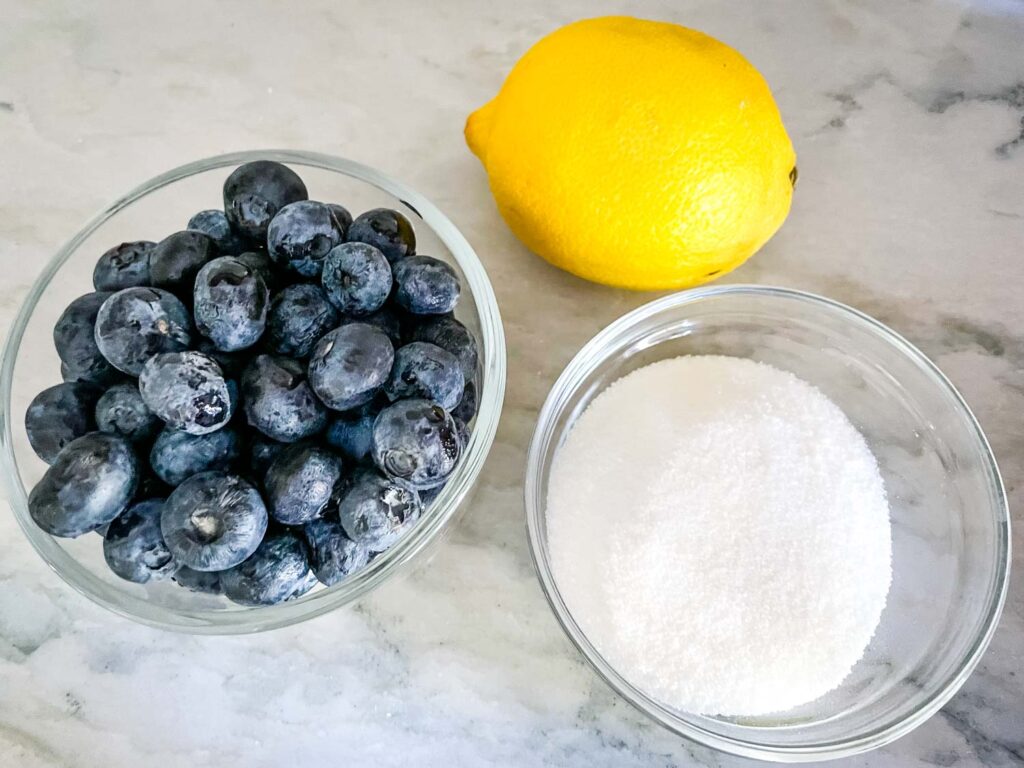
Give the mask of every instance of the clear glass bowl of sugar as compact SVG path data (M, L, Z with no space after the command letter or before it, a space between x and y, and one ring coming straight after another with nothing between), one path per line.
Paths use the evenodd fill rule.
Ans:
M689 290L652 302L614 322L586 344L555 383L540 414L528 459L525 495L530 545L542 587L563 630L600 676L635 707L674 732L708 746L742 756L786 762L819 760L853 755L890 743L923 722L952 697L976 666L996 626L1007 591L1010 557L1009 512L1001 479L987 440L969 409L947 378L915 347L876 320L827 298L785 289L738 285ZM889 498L892 529L892 581L885 610L865 654L838 688L816 700L786 712L757 717L722 717L688 714L661 703L638 688L603 658L574 619L553 575L546 523L546 499L553 458L587 405L610 384L640 367L676 356L709 354L737 356L767 363L812 383L839 406L863 436L877 459Z

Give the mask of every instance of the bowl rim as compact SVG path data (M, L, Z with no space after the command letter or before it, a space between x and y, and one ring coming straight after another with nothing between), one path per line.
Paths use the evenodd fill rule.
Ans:
M683 290L651 301L623 315L593 336L573 357L553 385L540 412L528 452L524 494L529 550L543 593L562 630L595 673L632 706L672 732L712 748L743 757L782 762L804 762L847 757L881 747L905 735L936 713L960 688L980 661L997 627L1009 586L1011 555L1010 516L1005 488L989 443L977 419L955 386L925 354L893 329L857 309L821 295L790 288L750 284L731 284ZM546 500L539 498L542 455L555 435L552 430L561 409L558 403L575 392L593 365L589 360L594 351L658 313L726 294L781 298L814 304L875 332L931 374L937 386L943 387L962 411L982 448L985 469L996 504L993 508L997 562L985 621L963 659L937 690L904 718L850 738L788 746L762 744L754 738L736 738L715 733L684 719L631 684L603 659L572 617L556 585L547 551L542 542ZM743 726L754 735L763 729L756 726Z
M368 593L421 553L442 531L474 485L494 441L503 401L506 381L506 351L504 333L497 300L483 264L461 232L431 201L404 183L361 163L322 153L282 149L239 151L203 158L166 171L135 187L98 212L54 254L39 274L22 303L6 339L0 373L0 406L4 428L0 432L0 458L10 505L26 537L49 567L75 590L114 613L152 627L196 634L241 634L279 628L327 613ZM15 364L27 325L38 303L57 271L99 227L132 203L175 182L205 172L257 160L270 160L337 173L374 187L397 199L422 220L447 248L465 276L480 322L480 352L483 385L478 394L478 411L472 435L457 470L417 525L399 542L360 571L335 585L277 605L223 610L167 608L122 590L97 577L32 522L13 446L11 397Z

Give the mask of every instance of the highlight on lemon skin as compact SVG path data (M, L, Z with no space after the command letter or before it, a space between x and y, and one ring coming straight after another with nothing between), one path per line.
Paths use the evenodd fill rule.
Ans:
M703 33L674 24L626 17L604 17L573 22L541 39L516 63L496 96L468 117L465 128L466 143L484 165L500 215L525 246L556 266L593 282L640 290L677 289L699 285L737 268L771 238L788 216L796 175L796 157L768 85L754 67L735 50Z

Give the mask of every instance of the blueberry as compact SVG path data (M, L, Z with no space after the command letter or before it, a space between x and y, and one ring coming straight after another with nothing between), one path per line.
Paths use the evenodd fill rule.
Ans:
M250 359L250 353L246 350L228 352L215 347L212 341L204 336L199 336L194 346L195 350L204 354L215 360L220 367L225 379L238 379Z
M369 315L347 322L359 322L369 324L375 326L384 332L392 342L393 346L397 348L403 343L403 337L401 325L401 321L393 309L386 305L379 310Z
M399 401L383 409L374 423L372 453L375 464L389 477L406 486L419 490L428 489L445 482L455 468L461 455L461 445L454 420L442 407L425 399L408 399Z
M124 511L134 494L139 478L139 466L131 444L121 437L93 431L76 439L64 448L31 493L29 499L29 511L37 525L52 536L76 537L108 523Z
M237 259L263 278L265 285L272 291L277 289L280 285L280 277L277 269L266 250L259 250L249 250L237 255Z
M279 210L288 204L308 198L307 190L301 179L294 171L279 163L271 161L255 161L243 165L233 171L224 184L223 193L224 208L228 219L234 229L249 240L257 242L265 241L269 224Z
M328 586L332 586L366 565L369 561L369 550L364 546L349 539L338 522L330 519L318 519L304 525L304 535L309 546L311 567L318 580Z
M160 479L171 486L176 486L192 475L211 470L227 471L233 469L241 456L242 444L238 432L230 426L207 434L195 435L168 427L162 430L153 444L149 456L150 465Z
M335 227L331 210L326 205L314 201L304 200L284 206L270 223L267 234L268 252L275 263L289 272L302 277L319 279L325 258L331 249L341 242L341 235Z
M390 372L394 361L394 351L392 343L380 329L364 323L350 323L329 332L315 345L309 364L309 381L315 393L328 407L338 410L347 410L368 402L380 391Z
M161 499L151 499L134 504L110 523L104 536L103 549L104 558L112 571L123 579L138 583L165 580L173 576L178 567L164 541L160 526L161 511L165 502Z
M440 494L446 485L444 483L433 488L419 491L419 494L422 507L424 511L429 509L430 507Z
M273 353L300 359L308 357L317 341L339 323L339 315L322 290L317 286L309 284L297 284L286 287L274 297L270 307L264 341L266 348Z
M155 246L150 257L150 277L153 286L173 292L185 301L191 301L195 277L203 266L218 255L213 239L201 232L185 230L170 235Z
M308 592L318 585L318 580L311 569L311 563L309 563L310 554L308 545L301 529L297 529L291 532L300 538L307 554L307 562L310 566L302 580L297 585L292 597L298 597Z
M249 441L249 468L253 477L262 482L271 464L288 445L271 439L258 432L252 432Z
M186 350L191 344L191 320L187 309L173 294L159 289L138 287L122 290L112 295L100 306L95 325L95 342L105 358L116 368L133 376L139 375L145 362L155 354Z
M95 292L78 297L65 309L55 325L53 333L54 344L62 363L62 374L65 380L91 382L101 386L112 383L120 376L100 350L95 335L97 317L101 307L113 294L106 292Z
M189 351L154 355L146 363L139 376L139 390L146 405L169 426L197 436L217 430L226 425L231 417L233 403L227 383L218 364L210 357L198 352Z
M412 342L395 351L394 364L384 388L385 393L392 401L411 397L428 399L437 403L447 410L454 408L462 398L465 382L461 367L456 357L440 347L426 342Z
M478 352L476 341L466 326L453 317L442 316L426 318L415 326L411 335L411 340L429 342L446 350L458 358L467 382L473 380L477 372Z
M474 381L468 381L464 388L462 397L457 406L451 410L452 416L458 421L469 423L476 414L477 404L476 387Z
M183 565L179 565L173 577L175 583L193 592L212 594L221 594L222 588L220 581L221 572L214 572L198 571Z
M317 398L310 387L304 366L289 358L258 355L243 372L241 381L242 395L248 422L267 436L278 441L290 443L322 431L327 422L327 410Z
M269 292L261 276L240 261L232 257L221 257L208 262L199 272L195 280L194 295L194 312L196 327L201 334L211 340L218 349L229 352L250 347L258 341L266 326L269 297Z
M465 422L460 419L453 417L456 425L456 430L459 437L460 443L463 449L468 445L471 437L472 431L471 427Z
M60 364L60 373L62 381L72 383L87 383L101 389L123 380L126 378L104 358L100 355L101 360L98 367L79 369L63 361Z
M369 455L372 441L372 432L376 414L372 413L363 414L357 411L339 415L329 424L323 438L325 443L344 457L359 463Z
M266 473L264 481L265 496L270 516L287 525L298 525L303 524L321 515L330 501L333 493L342 476L342 464L338 458L323 448L301 444L288 447L276 457Z
M272 605L300 595L307 591L314 583L308 577L310 570L306 544L302 538L294 532L284 530L269 533L253 554L240 564L222 573L220 578L224 594L234 602L244 605Z
M220 210L204 210L196 214L189 220L186 229L201 232L211 238L221 255L237 255L246 250L245 242L233 231L225 213Z
M219 471L209 471L193 475L181 483L166 500L161 516L161 530L173 557L180 563L198 571L220 571L237 565L253 553L263 538L268 522L266 507L256 488L240 477Z
M149 409L143 401L137 385L133 383L122 383L109 388L99 399L95 406L95 418L97 427L100 431L119 435L134 443L143 443L154 437L161 426L159 418Z
M420 500L416 491L402 486L370 469L359 470L338 502L338 515L340 523L346 534L352 540L365 546L372 552L382 552L394 544L402 534L406 532L419 517L422 509Z
M150 241L135 241L122 243L110 249L100 256L93 271L93 284L97 291L115 291L131 287L146 286L150 284L150 256L156 244Z
M332 215L332 223L342 239L346 237L348 230L352 223L353 218L350 212L343 206L336 204L328 203L327 206Z
M343 315L354 317L366 316L375 312L383 306L392 289L392 275L390 265L382 253L374 247L363 243L343 243L330 251L324 261L322 277L322 285L329 299Z
M95 386L95 382L90 382L87 377L79 374L79 372L71 368L64 361L60 361L60 370L61 378L64 382L71 383L93 383ZM114 370L111 366L109 370L114 371Z
M399 260L415 253L416 240L413 227L404 215L395 210L380 208L368 211L355 218L347 230L346 241L351 242L362 242L373 246L382 252L393 265Z
M394 265L395 293L395 300L397 304L410 313L417 315L443 315L454 310L459 298L461 290L459 280L453 268L444 262L428 256L411 256Z
M26 412L25 427L29 442L36 454L48 464L52 464L61 450L72 441L95 429L94 409L101 391L88 383L62 383L42 391L31 402Z
M135 493L133 498L133 502L156 498L165 498L169 495L173 488L162 480L147 464L140 462L140 479Z

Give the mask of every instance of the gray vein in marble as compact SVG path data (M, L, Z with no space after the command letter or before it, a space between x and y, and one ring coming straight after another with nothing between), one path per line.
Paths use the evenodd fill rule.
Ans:
M844 129L850 115L863 109L858 97L880 83L885 83L896 88L908 98L921 105L931 114L943 114L952 107L971 102L1002 104L1020 113L1020 131L1017 135L997 145L994 150L999 157L1009 157L1024 141L1024 82L1018 81L996 90L983 92L959 90L942 91L932 96L901 84L889 71L884 70L867 76L843 88L825 93L826 97L838 103L840 111L814 133L829 129Z
M837 102L840 106L840 114L832 118L827 124L828 128L844 128L849 114L859 111L863 108L853 95L846 93L830 93L825 94L830 98Z
M973 101L984 103L1000 103L1020 112L1020 131L1017 136L997 146L994 151L1001 157L1009 157L1011 153L1024 143L1024 82L1017 82L1002 89L992 92L966 92L962 90L948 92L939 94L928 107L929 112L942 114L952 106Z
M983 765L995 768L999 766L1018 766L1024 763L1024 740L1019 740L1013 744L989 737L975 724L970 713L960 711L953 705L940 710L940 716L965 738L968 744ZM980 701L978 705L984 709L985 701Z

